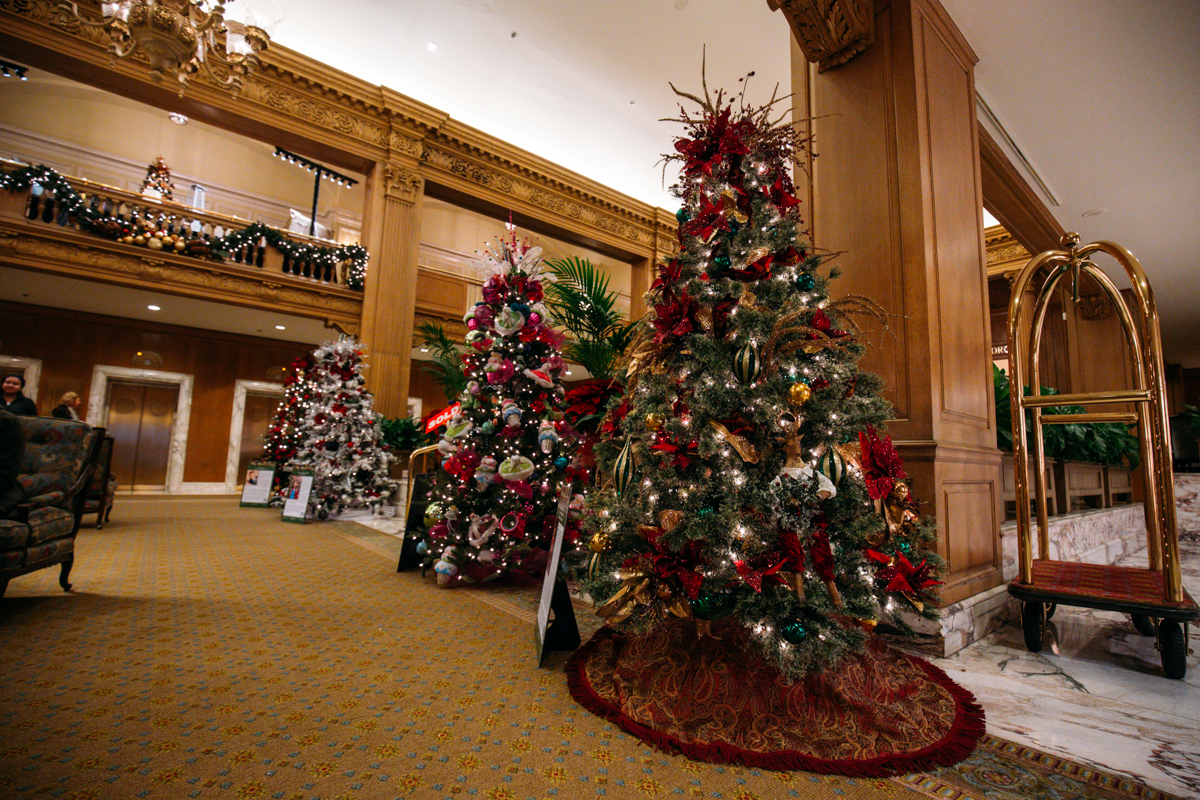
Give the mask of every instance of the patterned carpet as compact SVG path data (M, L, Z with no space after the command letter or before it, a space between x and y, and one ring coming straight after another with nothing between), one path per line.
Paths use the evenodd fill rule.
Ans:
M535 668L529 592L439 590L415 573L394 573L398 540L349 523L283 525L274 509L238 509L232 499L122 498L109 526L80 533L71 595L58 590L56 569L14 579L0 605L0 798L484 798L491 800L682 797L773 800L777 798L972 798L996 800L1023 798L1168 798L1162 793L989 737L966 763L936 773L870 780L725 767L664 755L583 710L567 695L563 654L553 654L546 669Z

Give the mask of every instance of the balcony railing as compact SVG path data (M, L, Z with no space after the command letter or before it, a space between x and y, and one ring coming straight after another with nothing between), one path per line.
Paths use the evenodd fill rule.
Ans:
M357 290L362 290L367 260L366 250L358 245L337 245L315 238L196 209L168 201L163 201L79 178L66 178L48 167L29 167L11 162L0 162L0 190L0 215L19 215L30 221L70 228L127 245L209 261L239 264L300 279Z

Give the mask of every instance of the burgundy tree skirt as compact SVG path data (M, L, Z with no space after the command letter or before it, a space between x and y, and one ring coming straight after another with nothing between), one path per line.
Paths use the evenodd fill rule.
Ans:
M849 776L885 777L955 764L969 756L985 731L983 711L972 695L931 664L874 641L865 653L847 658L836 669L789 684L775 667L747 657L740 627L713 625L720 638L698 637L694 624L676 619L645 635L625 636L603 628L573 656L567 667L570 693L585 708L665 751L682 753L694 759L780 770L796 769Z

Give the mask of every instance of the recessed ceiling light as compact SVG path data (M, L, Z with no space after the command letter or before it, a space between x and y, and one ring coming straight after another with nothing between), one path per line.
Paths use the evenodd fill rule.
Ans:
M632 100L628 102L630 106L634 106L635 105L635 101Z
M151 304L147 306L148 310L154 311L158 311L161 310L161 306Z
M286 330L286 327L283 325L276 325L275 328L277 330Z
M437 50L437 43L431 41L431 42L428 43L428 50L432 52Z
M188 125L189 119L186 115L176 112L171 112L169 115L169 120L178 125Z
M1109 209L1101 208L1096 209L1092 209L1082 212L1081 216L1086 218L1091 217L1096 217L1106 213Z
M674 0L674 7L677 9L682 9L688 6L689 0Z

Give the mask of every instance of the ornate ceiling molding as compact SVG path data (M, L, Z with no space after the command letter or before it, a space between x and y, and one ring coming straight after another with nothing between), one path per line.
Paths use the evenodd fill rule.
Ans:
M482 152L467 153L457 152L453 142L442 141L435 145L427 142L422 154L422 170L428 179L461 190L485 200L512 208L522 206L525 211L567 229L591 235L636 255L653 255L657 231L653 216L627 207L623 209L590 196L576 187L565 185L546 175L504 164L499 159Z
M820 72L847 62L874 42L874 6L872 0L766 0L771 10L780 10L787 19L797 42L808 61L817 63Z
M59 8L58 0L0 0L0 40L12 43L28 63L145 102L183 112L198 119L231 126L251 137L305 143L318 156L332 164L369 173L377 163L394 170L384 190L391 196L407 200L416 187L411 176L395 166L402 163L419 178L435 180L496 206L513 208L634 257L657 257L675 235L673 218L663 221L657 209L448 117L446 113L384 87L368 83L275 43L263 54L261 70L249 78L238 100L204 74L197 75L183 98L149 80L145 67L122 60L112 64L101 34L85 28ZM99 14L98 4L93 0L80 0L81 9Z

